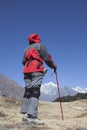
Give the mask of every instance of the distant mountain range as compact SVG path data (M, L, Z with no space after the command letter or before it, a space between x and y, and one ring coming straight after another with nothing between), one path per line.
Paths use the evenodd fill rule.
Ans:
M49 101L55 101L53 100L57 99L58 95L58 90L57 85L51 82L50 82L48 83L47 83L41 86L41 93L40 100ZM78 92L73 89L69 87L64 87L60 88L60 93L61 97L69 95L72 96L76 95Z
M5 96L12 98L18 99L21 100L24 92L24 88L22 87L14 81L11 80L7 77L2 74L0 74L0 95ZM58 97L58 89L56 85L57 84L55 84L51 82L44 84L41 86L41 91L40 100L45 101L55 101ZM69 87L65 86L67 87L61 87L60 89L60 93L61 97L70 96L74 96L78 94L79 93L87 93L87 88L83 88L79 87L73 88Z
M82 88L78 86L76 88L72 88L79 93L87 93L87 88Z
M83 88L79 87L73 88L66 86L64 87L60 87L60 94L62 98L63 96L63 101L68 101L69 100L70 101L80 99L85 99L86 98L87 100L87 88ZM58 90L57 85L51 82L47 83L43 85L42 85L41 89L41 93L40 100L49 101L55 101L55 99L58 99Z

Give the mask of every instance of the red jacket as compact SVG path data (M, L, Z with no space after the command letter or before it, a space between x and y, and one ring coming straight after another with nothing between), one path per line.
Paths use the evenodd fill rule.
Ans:
M45 46L41 44L38 44L41 42L40 35L36 34L31 34L30 36L29 34L28 40L30 45L25 52L22 62L24 66L24 68L23 73L27 73L38 72L43 72L44 70L43 63L45 60L45 62L49 67L55 69L53 68L57 68L56 67L53 61L51 56L49 54Z

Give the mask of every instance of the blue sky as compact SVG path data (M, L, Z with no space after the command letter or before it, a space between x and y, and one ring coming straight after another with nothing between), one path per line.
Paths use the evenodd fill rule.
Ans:
M21 63L22 58L24 50L25 47L28 46L27 36L32 33L36 33L40 34L42 43L45 44L48 49L49 52L52 56L54 60L57 65L57 69L59 81L59 83L61 87L66 86L74 87L76 86L87 87L87 1L85 0L0 0L0 73L2 73L7 76L11 79L14 80L21 85L24 86L23 75L22 73L23 67ZM48 66L44 65L47 67L48 71L43 80L43 83L51 82L56 83L55 79L55 75L53 74L53 70L51 70Z

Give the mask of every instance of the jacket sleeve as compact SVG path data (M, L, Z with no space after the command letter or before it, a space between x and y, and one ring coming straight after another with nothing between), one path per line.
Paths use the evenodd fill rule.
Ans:
M40 44L40 48L39 52L41 56L44 60L45 62L49 67L54 69L55 67L56 69L56 66L53 61L51 55L49 54L47 49L44 45Z

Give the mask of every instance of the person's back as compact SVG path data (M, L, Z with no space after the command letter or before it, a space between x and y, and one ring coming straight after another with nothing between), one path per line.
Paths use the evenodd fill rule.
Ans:
M23 69L25 85L25 90L22 103L21 109L21 113L23 114L27 114L27 117L25 117L24 116L23 121L29 122L28 123L32 122L38 124L43 124L43 121L39 120L38 117L38 102L40 95L40 89L42 82L42 80L44 76L44 70L43 63L45 62L50 68L55 69L56 69L56 66L53 61L46 48L43 44L39 43L41 42L40 37L38 34L31 34L31 36L30 34L28 38L29 44L29 45L25 50L24 56L23 57L22 64L24 65L24 69Z
M44 61L48 66L52 68L56 67L55 64L54 64L52 59L51 59L46 47L42 44L40 43L32 43L34 44L30 44L25 50L25 52L22 62L24 66L25 64L26 62L26 53L30 51L31 49L35 48L37 51L40 59L41 57L42 59L42 64L41 64L42 66ZM37 69L37 66L35 70L34 68L35 66L33 65L36 65L32 63L30 67L28 66L26 67L25 65L24 67L24 73L36 72L40 72L38 71L43 72L44 71L44 67L41 66L41 67ZM33 51L32 52L33 54Z

